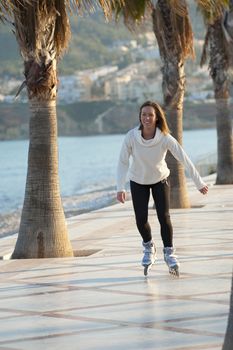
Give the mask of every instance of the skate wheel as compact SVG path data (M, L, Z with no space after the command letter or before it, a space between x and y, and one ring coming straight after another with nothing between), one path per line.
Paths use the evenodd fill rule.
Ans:
M179 277L179 267L177 266L173 266L175 267L170 267L169 272L172 276L177 277Z

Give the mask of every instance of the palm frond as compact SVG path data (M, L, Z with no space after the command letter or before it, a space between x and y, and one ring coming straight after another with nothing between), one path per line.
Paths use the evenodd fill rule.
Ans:
M170 1L170 6L175 14L179 16L179 17L183 17L187 16L187 6L186 6L184 1L178 0L170 0L169 3Z
M230 4L230 0L195 0L197 4L198 8L202 14L205 22L208 26L208 24L213 24L216 20L222 16L224 11L229 9Z
M223 57L221 64L227 70L230 60L230 56L232 56L231 49L231 45L229 45L233 39L233 33L231 29L231 20L228 18L231 17L232 5L232 0L195 0L198 4L198 8L201 12L205 23L207 28L207 31L203 48L202 55L200 63L201 66L205 64L209 54L211 62L209 62L210 71L215 64L212 63L218 60L212 57L218 56L215 52L215 44L216 40L213 40L218 32L218 40L221 35L221 43L222 44L218 43L218 48L221 52L221 57Z
M19 0L18 2L14 0L15 6L10 8L14 15L15 29L15 33L20 47L21 53L25 60L30 60L32 56L39 62L43 56L45 61L55 57L59 58L67 47L70 39L70 25L67 10L79 13L86 11L94 11L97 7L101 7L106 17L110 17L116 2L120 7L126 0L69 0ZM0 3L5 4L6 9L10 10L7 6L10 2L5 1ZM30 2L30 6L25 6L29 4Z
M157 39L160 51L161 57L164 58L171 57L180 59L184 59L188 57L194 57L193 38L193 33L189 16L187 4L185 0L158 0L157 4L154 9L152 14L154 31Z
M207 53L209 42L210 32L210 28L208 28L205 38L204 44L202 49L202 53L200 63L201 68L204 64L205 64L207 60L208 52Z
M3 21L5 20L6 16L7 15L11 14L13 9L13 5L12 2L6 1L4 0L0 2L0 20Z
M5 21L9 18L6 17L12 17L13 15L13 11L16 11L16 5L20 3L22 1L20 0L1 0L0 3L0 21L4 22ZM36 1L34 0L25 0L25 5L29 5L33 2L31 1Z
M149 9L151 13L151 1L149 0L140 0L134 1L128 0L124 0L124 2L116 0L113 5L113 11L115 15L115 19L117 20L121 17L123 17L125 25L131 30L133 29L140 23L145 19L145 18Z
M81 13L86 12L94 12L97 8L101 8L104 13L104 14L107 19L111 17L114 7L120 5L118 6L123 6L125 2L125 0L67 0L67 5L72 12L76 12L77 11Z
M22 87L26 84L31 97L35 95L45 99L44 92L48 98L54 97L57 83L56 78L56 61L62 54L68 45L70 37L70 25L67 11L76 12L79 14L83 11L92 11L99 7L103 10L105 17L111 17L113 6L115 2L112 0L51 0L21 0L10 1L0 0L0 15L5 12L12 16L14 23L14 32L19 45L20 51L24 61L24 71L26 80ZM123 4L125 0L117 0L118 4Z

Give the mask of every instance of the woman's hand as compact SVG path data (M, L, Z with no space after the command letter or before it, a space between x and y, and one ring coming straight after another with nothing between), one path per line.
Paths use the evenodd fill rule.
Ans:
M208 186L205 186L199 190L203 195L207 194L208 192Z
M119 191L121 192L117 192L117 200L122 203L124 203L126 199L126 193L123 191Z

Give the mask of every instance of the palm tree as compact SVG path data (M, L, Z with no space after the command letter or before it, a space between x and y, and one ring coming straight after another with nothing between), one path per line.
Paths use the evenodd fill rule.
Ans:
M164 105L170 126L174 137L182 144L182 136L183 104L185 88L185 75L184 68L185 60L189 57L194 57L193 42L193 34L190 21L187 4L186 0L158 0L152 14L154 31L156 36L160 51L160 55L163 63L162 74L163 72L163 83ZM181 165L169 154L168 161L171 171L171 182L172 186L171 197L171 206L174 208L184 208L189 206L189 203L185 181L184 171ZM223 8L226 8L228 0L221 0L217 1L207 0L195 0L202 10L211 14L213 20L219 17Z
M228 323L225 336L224 343L222 349L223 350L232 350L233 346L233 273L232 275L231 292L230 302L230 306L228 318Z
M182 135L182 114L184 86L184 76L182 75L184 59L193 54L191 45L187 48L187 44L191 43L192 35L186 5L183 0L174 0L173 2L165 0L158 0L154 6L151 4L153 11L152 15L155 34L159 45L161 57L164 64L163 71L163 86L165 107L170 108L174 106L174 115L171 108L170 120L172 132L176 135L176 129L178 135ZM216 96L223 97L228 97L229 91L225 96L224 93L228 87L228 83L226 75L226 69L230 63L233 64L233 26L231 25L233 14L233 0L220 0L216 1L208 0L195 0L208 19L209 23L218 23L218 30L212 32L213 47L221 48L219 53L213 48L214 63L212 73L214 78L216 73ZM138 22L145 14L146 5L151 1L144 1L136 2L140 7L132 7L133 3L131 1L129 6L125 6L123 12L127 24L128 20L131 28L133 22ZM230 304L230 308L226 333L222 350L231 350L233 345L233 274L232 277L232 282ZM231 139L232 127L227 116L225 123L227 127L221 126L221 130L223 127L222 139L225 135L230 141L221 148L226 155L231 151L232 143ZM224 27L222 22L222 28L219 27L219 19L223 13L223 9L226 9L230 2L230 13L224 15ZM231 163L228 158L225 163L231 170L227 174L233 175ZM227 51L224 51L222 43L226 42L226 38L228 38L230 45L226 45ZM175 178L177 189L182 186L182 182ZM117 16L122 11L118 6ZM220 122L224 123L225 112ZM224 83L221 89L220 84L222 80ZM226 66L225 61L228 56L228 63ZM214 44L214 37L218 42ZM224 100L222 107L226 105ZM219 55L220 62L217 60ZM225 55L220 54L225 52ZM174 201L176 202L175 194ZM219 143L224 141L223 139Z
M0 1L0 15L3 20L6 13L13 18L15 34L24 63L25 80L21 88L26 85L31 113L30 122L28 168L24 201L18 237L12 258L37 258L73 256L73 252L69 239L60 193L58 170L57 129L56 104L56 93L58 84L57 77L57 63L68 44L70 36L70 28L67 10L79 10L94 9L98 4L107 15L111 10L111 1L103 0L96 1L84 0L63 1L59 0L19 0L21 1Z
M222 6L220 14L217 19L210 18L208 11L202 11L207 26L207 30L201 63L202 66L205 62L207 57L207 48L209 44L209 54L210 58L209 62L210 74L213 81L216 105L216 117L218 148L217 175L216 184L233 184L233 146L232 123L232 118L229 103L230 89L229 68L232 69L233 63L232 57L233 49L233 28L230 20L233 14L233 5L231 1L230 7L230 11L226 11L224 7Z
M185 75L184 66L185 60L189 57L194 57L193 42L193 34L189 17L188 9L186 1L172 2L168 0L158 0L152 11L153 28L158 44L163 65L162 69L163 79L162 85L164 98L164 106L170 127L173 135L181 145L182 143L183 121L183 106L185 87ZM182 165L176 161L172 155L168 154L167 158L171 174L171 207L176 208L186 208L190 206L186 184L184 169Z
M8 1L4 0L0 2L0 19L2 22L5 18L5 13L9 13L11 10L11 6L13 5L13 1Z
M6 16L11 15L12 15L12 12L15 7L15 4L20 3L20 0L1 0L0 3L0 21L4 22L6 20ZM31 0L28 0L24 2L30 5Z
M124 5L122 10L118 8L117 15L122 12L127 26L131 28L133 23L137 23L144 17L147 21L149 11L152 20L154 33L157 40L163 65L162 69L163 81L162 85L164 98L164 105L170 128L174 137L182 144L182 135L183 127L182 123L183 117L183 103L185 88L185 82L184 63L186 58L190 56L194 57L193 44L193 35L188 12L186 1L157 0L155 5L153 1L134 1L134 2L127 0ZM176 208L186 208L190 206L186 184L184 170L181 164L176 161L173 156L169 154L168 159L169 167L171 171L171 207Z
M182 145L182 138L183 104L185 88L185 77L184 66L185 60L189 57L194 57L193 42L193 34L189 17L188 8L186 0L160 0L154 1L150 0L138 1L134 1L126 0L123 9L118 6L117 16L121 11L127 25L131 28L133 23L140 21L141 18L145 17L146 9L152 10L152 19L154 32L157 40L163 65L162 69L163 81L162 85L164 98L164 106L168 120L173 135ZM173 158L169 153L167 158L171 172L171 207L176 208L186 208L190 206L183 167ZM225 9L229 0L219 0L218 2L210 0L196 0L199 7L210 14L213 20L219 17L224 7Z
M202 66L207 59L207 47L209 44L209 51L210 59L209 63L210 73L213 81L217 111L216 115L218 144L218 152L217 175L216 184L233 184L233 148L232 125L232 119L229 107L229 93L230 87L229 70L233 65L233 29L232 25L233 7L233 1L226 0L225 3L218 4L218 15L215 17L215 9L211 8L202 8L202 13L207 26L207 30L201 62ZM231 350L233 347L233 273L232 275L230 305L228 319L228 323L222 350ZM225 10L227 5L229 6L229 11Z

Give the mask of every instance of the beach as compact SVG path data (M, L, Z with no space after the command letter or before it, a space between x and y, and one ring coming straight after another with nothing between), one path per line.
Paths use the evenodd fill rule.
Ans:
M116 190L112 188L108 188L100 190L69 197L62 197L63 206L66 218L78 215L112 205L116 203ZM18 232L22 208L4 214L0 214L0 238L3 237L14 234L14 233Z

